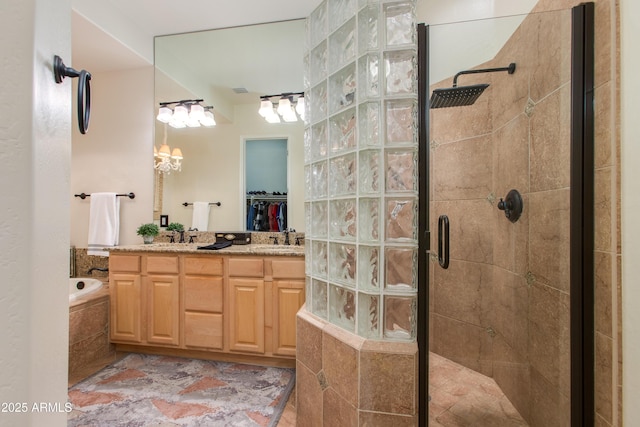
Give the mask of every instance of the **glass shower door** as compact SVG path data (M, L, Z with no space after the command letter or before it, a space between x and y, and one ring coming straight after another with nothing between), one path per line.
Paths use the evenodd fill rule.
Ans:
M500 425L563 426L571 425L570 274L571 36L571 9L429 27L429 94L438 89L459 99L452 102L455 106L431 109L429 114L430 202L431 256L429 286L429 423L436 426L496 426ZM459 88L465 86L478 97L474 102ZM458 89L452 94L454 76L464 70L456 79ZM515 63L514 73L501 69Z

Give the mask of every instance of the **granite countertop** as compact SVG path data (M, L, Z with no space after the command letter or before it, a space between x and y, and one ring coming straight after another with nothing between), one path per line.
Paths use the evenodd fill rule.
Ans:
M198 249L198 247L209 245L213 243L166 243L161 243L145 244L122 246L108 249L110 253L140 252L153 253L188 253L230 255L249 255L278 256L305 256L305 251L304 246L288 245L259 244L239 245L233 245L223 249L215 250L206 250Z

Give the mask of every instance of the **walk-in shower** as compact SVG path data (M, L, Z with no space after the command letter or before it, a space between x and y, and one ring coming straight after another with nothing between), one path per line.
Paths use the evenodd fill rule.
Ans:
M421 388L421 403L428 401L428 410L421 407L420 418L438 426L463 425L576 426L593 420L593 358L592 340L593 300L588 291L594 277L580 276L583 283L576 283L576 271L594 269L587 256L577 260L575 213L588 213L589 200L577 201L575 193L589 193L587 180L577 179L576 170L584 167L589 175L589 146L593 147L593 135L577 129L593 129L593 122L575 117L593 107L583 95L593 88L593 65L588 54L576 55L594 48L583 35L594 29L586 18L576 26L576 13L593 14L592 3L571 10L537 11L529 15L420 27L417 35L428 51L419 58L420 128L420 253L418 311ZM585 149L587 161L576 157L577 145ZM457 77L465 74L465 86L457 86ZM496 71L505 71L510 75L490 74ZM594 232L586 222L585 233Z

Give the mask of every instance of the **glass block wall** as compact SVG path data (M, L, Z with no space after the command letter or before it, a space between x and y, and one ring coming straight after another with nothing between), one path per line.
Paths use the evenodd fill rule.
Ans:
M305 131L305 184L307 307L312 313L351 332L370 339L413 341L416 335L418 183L417 176L417 54L415 34L415 1L353 0L325 0L308 18L304 77L307 120Z

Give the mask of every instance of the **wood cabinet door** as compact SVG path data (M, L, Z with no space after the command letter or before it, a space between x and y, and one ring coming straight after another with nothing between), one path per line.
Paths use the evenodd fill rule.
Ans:
M110 285L109 285L111 297L110 302L111 305L110 334L112 341L142 343L141 324L141 313L142 309L141 292L141 276L138 274L126 274L112 273L110 277Z
M214 313L186 312L184 316L184 343L186 347L194 347L208 349L223 350L223 315Z
M145 284L147 291L147 342L160 344L179 345L179 277L167 275L151 275L146 278Z
M301 280L274 280L273 293L273 307L274 319L273 323L274 327L273 342L274 354L290 356L296 356L296 314L305 301L305 282Z
M236 351L240 351L264 354L264 279L238 278L229 278L229 317L230 349Z

